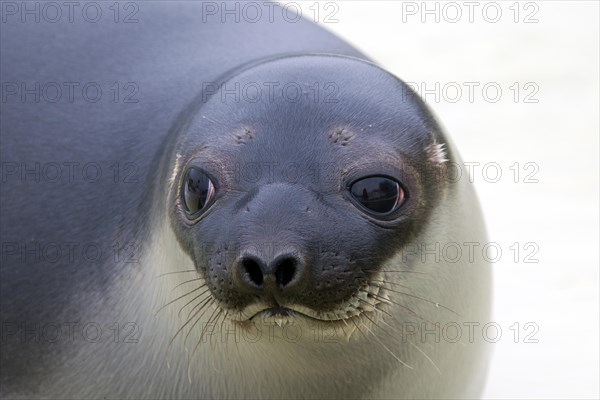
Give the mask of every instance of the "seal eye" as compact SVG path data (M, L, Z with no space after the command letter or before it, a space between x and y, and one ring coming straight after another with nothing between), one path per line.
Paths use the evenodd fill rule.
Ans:
M360 204L369 211L376 214L388 214L396 210L403 202L405 197L403 187L396 181L386 177L375 176L361 179L356 181L351 185L350 190L352 197Z
M184 184L183 196L186 209L189 213L194 214L202 210L210 201L213 197L215 192L215 187L210 178L203 172L195 168L190 168L187 172Z

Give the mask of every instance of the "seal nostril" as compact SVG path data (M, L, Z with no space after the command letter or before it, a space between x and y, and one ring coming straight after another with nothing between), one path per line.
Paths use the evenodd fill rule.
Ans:
M276 267L275 273L276 281L279 287L282 288L288 285L294 278L297 270L296 265L296 261L291 258L285 258L278 263Z
M251 259L247 258L243 260L242 265L243 269L247 276L250 282L258 286L262 285L264 279L262 271L258 263Z

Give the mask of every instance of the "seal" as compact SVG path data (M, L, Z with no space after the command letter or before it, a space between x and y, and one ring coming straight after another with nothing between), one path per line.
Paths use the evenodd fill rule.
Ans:
M331 34L306 21L228 21L204 19L208 2L165 7L155 2L139 5L139 24L115 27L113 19L90 26L83 23L27 24L18 19L2 25L3 80L2 131L2 395L7 397L148 398L460 398L480 395L489 354L483 342L447 332L486 322L489 313L490 268L483 258L438 256L447 243L483 243L487 239L477 199L468 179L451 180L445 167L461 158L425 104L404 83ZM52 103L57 88L75 88L70 95ZM77 87L87 87L79 98Z

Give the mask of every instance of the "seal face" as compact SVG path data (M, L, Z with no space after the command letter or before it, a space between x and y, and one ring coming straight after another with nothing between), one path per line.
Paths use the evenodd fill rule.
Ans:
M371 63L347 57L320 55L307 55L281 58L258 64L224 80L219 91L203 96L188 123L178 135L176 150L178 157L168 201L170 220L179 241L194 263L219 307L235 321L249 321L259 314L281 318L308 318L315 322L347 321L364 313L367 318L379 304L387 300L379 283L373 281L384 265L426 226L430 211L444 195L445 186L435 181L441 158L431 157L431 145L444 140L426 109L401 81ZM240 99L223 92L230 88L259 88L253 96ZM311 88L332 87L334 95L310 92ZM300 90L296 93L272 88L291 88L294 83Z

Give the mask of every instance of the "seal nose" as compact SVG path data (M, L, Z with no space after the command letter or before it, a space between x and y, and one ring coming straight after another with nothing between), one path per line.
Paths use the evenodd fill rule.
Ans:
M236 264L237 279L235 281L245 289L251 289L265 291L278 289L282 291L288 291L292 288L298 286L305 274L305 267L300 258L293 254L285 253L278 256L269 262L257 256L247 254L240 257Z

